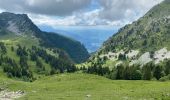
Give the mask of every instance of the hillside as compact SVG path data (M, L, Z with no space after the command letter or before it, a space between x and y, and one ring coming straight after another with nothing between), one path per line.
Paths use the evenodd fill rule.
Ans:
M169 54L170 46L170 33L170 1L166 0L161 3L157 5L154 7L142 17L136 21L131 24L127 25L119 30L118 32L107 40L96 54L95 57L107 57L108 59L117 60L118 63L118 59L119 55L120 54L124 55L128 62L132 62L136 63L145 64L150 61L155 61L155 63L160 63L158 62L162 61L167 58L170 58ZM160 57L161 55L166 57ZM141 58L146 58L144 59Z
M166 0L155 6L142 17L140 18L136 21L122 28L115 34L106 41L104 43L100 50L92 56L90 58L88 61L79 66L78 66L86 72L92 74L96 74L107 77L108 78L112 79L139 80L169 80L170 68L170 13L170 0Z
M1 73L4 72L9 78L13 78L25 81L31 81L31 82L43 76L44 76L67 72L72 72L76 71L76 67L75 67L73 62L72 61L65 52L59 49L48 49L42 48L35 46L30 47L24 46L19 45L21 44L14 45L12 42L14 41L9 41L7 42L0 42L0 67Z
M28 17L26 14L16 14L5 12L4 12L0 14L0 70L2 70L8 77L26 81L33 81L43 76L44 76L67 72L72 72L76 71L75 63L79 63L86 60L87 59L89 55L85 47L79 42L55 33L49 33L41 31Z
M119 30L119 32L106 41L103 46L101 52L105 52L121 50L125 49L128 50L133 49L137 49L143 52L150 51L154 50L155 51L160 49L164 47L166 47L169 49L170 49L169 45L170 43L169 39L170 35L169 36L170 30L170 4L169 0L167 0L159 4L154 7L147 13L141 18L138 20L129 25L127 25Z
M74 62L79 63L85 61L88 57L89 55L85 47L79 42L66 37L60 35L55 33L49 33L41 31L28 17L26 14L16 14L5 12L4 12L0 14L0 30L1 40L18 40L19 43L28 45L30 44L26 44L29 42L33 44L41 46L47 48L58 48L64 50L71 58ZM33 40L31 41L30 42L28 39ZM28 40L29 41L26 41L24 40ZM23 41L19 41L22 40L23 40Z
M99 76L86 74L79 74L76 73L72 74L64 74L51 76L49 77L45 77L36 81L32 83L13 80L7 78L2 74L0 74L0 85L1 91L0 89L0 94L6 93L6 96L2 95L0 95L0 99L7 99L13 98L17 96L19 100L35 100L39 99L52 100L85 100L83 99L92 100L128 100L126 99L135 100L149 100L158 99L168 100L170 97L170 86L169 82L165 82L145 81L121 81L123 80L118 81L110 80Z

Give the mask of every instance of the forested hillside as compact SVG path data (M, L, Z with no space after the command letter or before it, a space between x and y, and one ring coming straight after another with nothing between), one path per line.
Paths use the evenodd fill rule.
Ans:
M0 69L7 74L8 77L15 78L20 78L26 81L33 81L39 77L37 76L51 75L59 73L69 72L73 72L76 71L76 68L71 60L72 59L69 59L65 52L62 51L57 49L45 49L34 46L33 46L30 48L25 47L18 44L19 45L14 45L6 44L2 42L0 42L0 65Z
M149 80L153 79L162 80L169 80L170 78L170 50L170 38L170 0L166 0L161 3L155 6L141 18L131 24L127 25L119 30L116 34L111 37L106 41L105 41L103 45L98 52L93 55L89 60L89 61L82 65L86 72L90 73L97 74L108 77L112 79L125 79L129 80L129 79L133 80L140 79Z

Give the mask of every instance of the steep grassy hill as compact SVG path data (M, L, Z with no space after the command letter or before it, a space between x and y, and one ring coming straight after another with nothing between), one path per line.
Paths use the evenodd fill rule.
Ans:
M157 64L166 59L170 58L169 54L170 46L170 1L166 0L161 3L155 6L142 17L136 21L131 24L127 25L119 30L116 34L111 37L106 41L105 41L103 45L98 52L91 57L91 60L95 61L94 60L99 58L103 59L107 59L109 66L111 65L109 64L115 65L119 64L123 62L128 63L131 65L135 64L139 64L142 65L152 61Z
M141 51L142 52L151 51L155 51L160 49L164 47L168 47L166 48L170 49L170 33L170 1L168 0L166 0L159 4L154 7L147 13L144 16L138 20L129 25L127 25L119 30L117 34L114 35L108 40L103 44L103 46L100 51L101 52L106 53L104 52L115 51L119 51L123 49L128 50L137 49Z

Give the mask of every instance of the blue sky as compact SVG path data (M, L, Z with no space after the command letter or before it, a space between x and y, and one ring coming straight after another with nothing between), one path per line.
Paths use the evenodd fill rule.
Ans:
M101 7L99 2L97 1L99 0L91 0L91 4L90 4L88 8L87 6L87 9L92 10L96 9L100 9Z
M41 26L46 26L51 27L55 29L59 26L106 26L121 27L136 20L140 17L142 16L150 9L155 5L159 3L164 0L112 0L0 0L0 12L7 11L7 12L22 13L26 13L33 21L36 25Z

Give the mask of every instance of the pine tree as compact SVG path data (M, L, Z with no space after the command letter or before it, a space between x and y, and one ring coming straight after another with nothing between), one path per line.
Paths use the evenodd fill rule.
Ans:
M158 65L157 65L154 70L153 76L158 80L163 76L162 71L163 71L162 66Z
M117 69L116 79L123 79L124 77L124 66L122 65L118 65L116 71Z
M143 66L143 79L146 80L151 80L152 76L152 65L153 67L152 63L149 63Z
M131 71L132 71L130 67L128 66L127 66L124 71L124 79L129 80L131 79Z
M168 60L166 60L165 63L165 73L166 75L170 74L170 59Z

